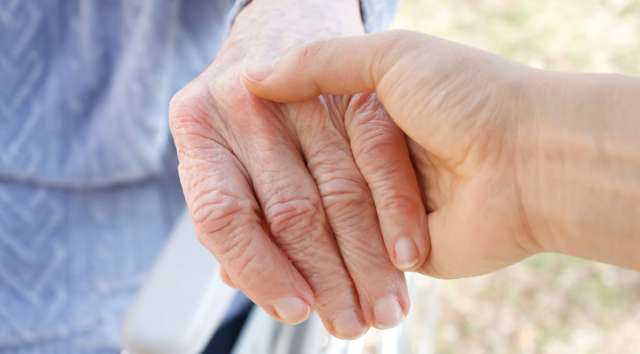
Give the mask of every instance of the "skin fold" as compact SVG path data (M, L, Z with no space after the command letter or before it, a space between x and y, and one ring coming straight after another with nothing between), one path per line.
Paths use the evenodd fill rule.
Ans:
M558 252L640 270L640 88L640 79L621 75L560 73L532 69L476 49L415 32L393 31L385 33L325 40L295 49L277 61L245 68L244 83L254 95L278 102L293 102L323 94L375 93L388 115L408 137L410 149L428 211L430 254L419 270L424 274L445 278L463 277L486 273L506 266L539 252Z
M273 103L250 94L242 84L241 73L246 61L254 64L267 63L291 49L315 40L364 33L358 1L332 1L254 0L237 16L227 41L212 64L173 98L170 107L170 125L179 156L179 173L186 200L200 240L215 256L222 266L222 278L229 284L241 290L276 319L291 323L303 322L312 310L317 312L330 332L340 338L355 338L372 326L384 328L396 325L409 311L409 297L401 270L415 269L428 255L427 216L404 136L371 96L325 95L290 104Z

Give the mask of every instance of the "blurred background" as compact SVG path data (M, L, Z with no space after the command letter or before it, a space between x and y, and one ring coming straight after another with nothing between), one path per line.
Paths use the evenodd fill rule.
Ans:
M640 354L640 274L605 265L581 261L573 258L544 254L491 275L469 279L432 282L417 278L416 291L421 299L429 299L435 292L440 305L436 330L435 353L442 354L509 353ZM449 0L404 0L394 27L421 31L491 51L532 66L546 69L640 74L640 0ZM430 307L419 303L413 309Z

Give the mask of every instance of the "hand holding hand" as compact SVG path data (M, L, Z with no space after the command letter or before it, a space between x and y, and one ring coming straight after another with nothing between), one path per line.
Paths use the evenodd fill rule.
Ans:
M522 82L528 74L526 69L489 54L425 35L408 32L395 31L387 33L323 41L300 48L285 56L279 61L263 67L248 67L245 79L246 86L256 95L279 102L290 102L308 99L322 93L351 94L362 92L375 92L391 117L411 139L410 147L428 205L428 218L431 253L420 269L422 273L440 277L458 277L485 273L515 262L540 250L537 240L533 238L527 215L521 200L520 179L524 171L519 168L517 142L527 118L528 108L524 106Z
M240 289L275 318L291 323L303 321L312 309L316 310L331 333L344 338L358 337L371 325L382 328L396 325L408 311L409 301L403 275L393 265L409 270L423 261L428 253L426 216L403 134L381 112L376 101L368 97L334 96L313 97L298 104L277 104L260 99L247 92L240 79L243 59L258 62L268 60L273 55L321 36L362 33L357 2L306 1L303 6L316 6L317 10L295 11L303 5L295 0L252 1L237 19L229 39L216 60L205 72L176 95L171 104L170 122L180 161L179 171L187 203L201 241L219 259L228 283ZM336 13L343 13L345 4L350 12L343 21ZM307 13L314 13L317 18L310 20ZM281 8L293 9L283 15Z
M276 63L248 68L245 77L246 86L258 96L280 102L290 102L313 97L321 93L344 94L375 91L392 118L411 139L410 147L428 205L431 253L421 268L422 273L440 277L458 277L490 272L541 251L557 252L615 264L640 270L640 162L640 99L640 79L618 75L560 73L531 69L478 50L418 33L398 31L387 33L323 41L297 49Z

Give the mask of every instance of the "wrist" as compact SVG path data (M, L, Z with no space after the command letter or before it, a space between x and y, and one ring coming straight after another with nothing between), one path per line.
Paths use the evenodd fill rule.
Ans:
M359 0L308 0L304 1L290 0L252 0L238 15L235 21L225 48L232 44L234 48L246 51L247 56L257 59L264 56L271 57L278 56L294 47L302 45L312 41L346 35L355 35L364 33L364 27L361 18Z
M571 79L558 73L543 70L527 69L528 73L523 88L523 108L518 120L519 126L516 142L517 156L516 160L519 191L523 213L525 214L531 239L537 244L541 252L568 253L569 234L573 234L569 213L571 206L568 200L572 198L566 194L574 178L574 169L569 167L573 162L573 146L579 138L570 128L575 113L574 108L578 103Z
M528 219L532 236L544 251L561 253L626 266L638 266L637 250L640 244L637 233L640 227L637 215L640 199L640 146L636 133L640 128L640 121L637 114L640 110L637 95L640 85L638 80L612 75L577 74L540 71L533 71L527 89L527 112L518 135L519 184L521 188L522 204Z
M539 252L552 252L558 247L550 236L547 217L542 209L544 204L540 194L542 187L547 182L541 182L537 171L542 168L540 155L544 155L540 148L545 144L541 141L546 137L545 129L546 125L541 122L542 113L550 110L544 107L550 104L545 94L553 85L550 79L545 71L523 68L525 73L520 81L521 100L517 110L517 114L514 120L517 121L514 143L514 166L519 199L523 219L528 233L527 237Z

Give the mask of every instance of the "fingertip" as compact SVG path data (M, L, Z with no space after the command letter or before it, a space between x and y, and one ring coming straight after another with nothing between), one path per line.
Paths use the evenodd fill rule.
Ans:
M395 264L397 268L403 271L408 271L412 270L416 267L419 262L419 252L415 242L411 238L407 237L403 237L396 241L394 249L395 251Z
M373 309L374 319L374 326L379 329L386 329L394 327L403 321L406 316L406 311L401 304L398 298L394 296L386 296L376 301Z
M274 301L273 306L275 313L278 317L280 319L288 324L294 325L305 321L309 316L311 312L311 306L306 302L300 298L296 297L285 297Z
M338 338L348 340L353 340L358 338L368 331L369 327L364 323L356 310L350 309L339 312L333 319L330 325L325 324L325 325L332 335Z

